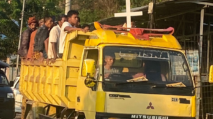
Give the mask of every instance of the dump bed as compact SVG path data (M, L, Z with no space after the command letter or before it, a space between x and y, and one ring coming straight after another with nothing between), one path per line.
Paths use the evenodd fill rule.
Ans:
M81 59L85 41L89 35L87 35L91 33L86 34L75 32L68 34L66 38L65 49L62 59L57 59L55 63L53 64L47 65L45 60L44 62L34 61L33 62L24 60L21 61L20 87L20 91L27 99L39 102L45 103L62 106L70 108L75 108L76 93L77 83ZM84 34L82 35L79 34Z

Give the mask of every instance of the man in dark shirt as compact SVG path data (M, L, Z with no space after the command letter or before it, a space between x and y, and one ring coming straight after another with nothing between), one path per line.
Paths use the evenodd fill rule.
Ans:
M27 55L29 47L30 37L32 32L36 29L37 21L35 17L30 17L28 21L28 28L22 33L21 38L21 42L20 47L18 51L18 54L21 56L19 57L25 58Z
M49 29L52 28L53 24L53 19L51 17L47 17L44 19L44 23L45 22L43 26L40 27L37 31L34 41L35 42L34 47L34 58L36 59L40 59L47 58L47 55L45 49L44 42L49 36Z

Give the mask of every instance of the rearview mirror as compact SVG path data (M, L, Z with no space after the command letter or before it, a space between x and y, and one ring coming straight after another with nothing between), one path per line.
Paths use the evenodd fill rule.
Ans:
M10 86L11 88L14 84L14 81L10 81Z
M95 60L91 59L85 59L83 63L82 76L86 77L86 78L84 82L87 87L90 88L94 87L96 83L94 79L95 69Z
M95 60L91 59L85 59L83 63L82 76L87 77L89 77L94 78L95 70Z
M209 75L209 83L213 83L213 65L210 66Z

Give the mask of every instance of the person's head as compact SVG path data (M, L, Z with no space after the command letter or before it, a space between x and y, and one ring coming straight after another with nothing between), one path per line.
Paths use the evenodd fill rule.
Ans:
M35 30L37 25L37 21L35 17L30 17L28 21L28 25L30 29L34 31Z
M65 15L59 15L57 21L58 19L58 25L61 27L63 23L67 21L67 16Z
M112 66L114 62L114 57L115 59L114 53L107 53L106 55L105 53L104 61L105 65Z
M68 21L71 25L75 26L78 25L78 18L79 12L75 10L70 10L67 14Z
M90 28L90 26L86 24L84 24L82 28L83 29L87 31L88 32Z
M39 27L43 25L44 25L44 19L40 19L42 20L39 20Z
M131 28L136 28L135 23L133 20L131 23Z
M131 23L131 28L136 28L135 23L133 20ZM127 28L127 23L124 23L123 26L125 28Z
M44 23L46 27L51 28L53 27L53 19L51 17L47 17L44 19Z

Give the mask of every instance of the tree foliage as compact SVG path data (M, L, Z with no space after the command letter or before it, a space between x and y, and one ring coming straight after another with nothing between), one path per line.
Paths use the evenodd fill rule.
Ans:
M17 53L18 45L19 33L20 25L19 27L20 22L22 7L22 1L24 0L13 0L10 2L7 1L9 0L0 0L0 47L0 60L5 59L12 54L16 54ZM25 6L24 19L23 29L26 29L27 25L27 21L29 17L36 16L38 20L39 19L44 18L44 16L55 16L55 15L63 13L63 8L58 7L59 2L64 0L25 0L27 1Z
M126 8L126 4L125 1L127 0L73 0L73 3L78 5L79 6L79 10L81 19L81 23L89 23L102 19L106 18L111 17L117 12L122 12L120 11ZM130 0L131 4L131 8L138 7L140 7L146 5L153 0ZM166 0L156 0L156 2L161 2Z
M6 59L7 56L16 53L18 45L19 32L19 28L22 6L22 1L24 0L10 0L12 2L8 2L9 0L0 0L0 54L0 59ZM79 10L81 20L81 24L94 22L95 21L106 18L111 17L117 12L121 12L121 10L125 9L126 5L125 4L125 0L72 0L72 6L78 6L77 8L73 8ZM42 18L44 18L44 16L55 16L59 14L64 13L64 10L65 0L26 0L25 10L24 17L24 23L23 28L24 30L27 26L27 19L32 16L36 16L38 20ZM152 0L130 0L131 2L131 7L139 7L145 5L146 5ZM164 0L162 0L157 0L157 2L160 2Z

